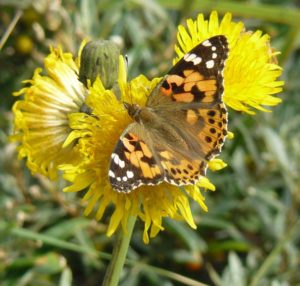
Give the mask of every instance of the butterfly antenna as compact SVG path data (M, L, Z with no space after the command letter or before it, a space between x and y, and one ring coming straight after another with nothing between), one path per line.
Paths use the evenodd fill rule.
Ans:
M129 63L128 65L129 59L128 61L128 56L126 53L125 57L126 67L128 73L128 67Z

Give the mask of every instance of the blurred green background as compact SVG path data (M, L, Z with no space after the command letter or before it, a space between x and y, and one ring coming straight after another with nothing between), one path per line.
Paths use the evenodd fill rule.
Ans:
M179 274L210 285L256 286L261 285L281 286L300 285L300 225L299 221L300 183L300 2L296 0L196 1L162 0L158 1L134 0L123 1L105 0L70 0L58 1L42 0L6 1L0 0L0 40L4 45L0 52L0 84L1 88L0 139L0 285L61 285L100 285L108 264L108 257L98 252L111 253L114 239L107 238L105 234L108 218L97 223L92 219L82 217L83 207L80 201L81 194L62 193L64 181L52 182L38 175L31 176L23 161L17 161L16 146L8 142L8 136L12 130L12 117L11 108L15 99L11 94L22 87L21 81L32 76L34 68L42 65L50 45L62 45L64 50L76 53L82 39L110 39L117 42L129 59L129 78L142 73L150 77L163 75L171 66L177 25L201 12L207 15L215 8L221 16L226 12L232 12L236 20L243 20L248 30L260 29L272 36L272 46L281 51L278 62L284 69L282 79L286 82L284 90L280 95L284 102L273 109L273 113L258 112L256 116L250 116L230 110L230 128L235 134L234 140L227 140L222 157L230 166L217 173L209 173L210 180L217 186L217 191L205 193L209 213L203 213L198 206L193 205L193 212L198 228L195 232L184 223L165 220L166 230L145 246L141 240L143 225L137 222L128 255L131 260L125 267L120 285L202 285L198 283L188 284Z

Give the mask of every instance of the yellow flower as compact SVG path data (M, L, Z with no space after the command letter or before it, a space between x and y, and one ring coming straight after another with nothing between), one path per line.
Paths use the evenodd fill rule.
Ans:
M155 186L142 186L128 194L119 193L113 190L109 182L108 172L111 155L114 147L124 129L133 121L123 106L123 101L136 103L144 106L147 97L160 79L149 80L143 76L138 76L129 83L126 82L126 76L123 58L120 59L119 79L120 95L104 88L99 77L89 89L89 95L86 101L87 105L93 110L93 115L79 113L70 115L70 124L74 130L66 140L65 145L70 145L75 139L79 151L81 155L81 159L78 164L65 164L60 167L64 172L64 178L74 183L64 190L70 192L80 191L88 187L88 191L83 198L88 202L85 212L86 216L96 209L96 219L100 220L110 204L114 206L107 232L110 237L120 225L126 230L127 222L130 215L139 217L144 223L144 232L143 239L145 243L149 243L149 237L155 237L159 231L163 230L162 221L164 217L185 220L192 228L196 228L189 204L189 197L196 201L206 212L207 208L198 186L212 190L216 189L205 177L195 186L189 186L182 189L166 183Z
M46 75L41 75L42 69L36 69L32 79L24 81L28 86L13 94L16 96L24 95L24 99L16 101L13 107L14 119L14 135L10 138L20 144L18 148L19 154L19 158L27 158L27 167L34 173L40 173L52 179L56 178L58 165L64 162L70 162L75 158L73 149L71 145L65 148L61 148L70 131L68 115L79 111L86 97L86 90L83 85L78 79L79 59L74 60L70 53L64 53L61 48L55 49L51 47L51 53L46 57L44 62Z
M199 14L196 22L191 19L187 20L187 29L180 25L178 29L178 45L176 45L175 50L178 56L173 62L176 62L195 46L201 42L213 36L222 34L226 36L229 42L229 57L226 63L224 74L224 81L225 89L223 97L225 104L236 110L254 114L253 108L264 111L269 111L262 106L274 106L281 102L281 99L272 95L279 92L281 92L284 82L275 80L281 75L282 69L273 61L277 53L272 51L270 47L270 40L267 34L263 35L261 31L251 32L246 32L242 22L231 22L232 15L228 12L219 23L217 11L213 11L210 16L209 21L204 19L203 14Z

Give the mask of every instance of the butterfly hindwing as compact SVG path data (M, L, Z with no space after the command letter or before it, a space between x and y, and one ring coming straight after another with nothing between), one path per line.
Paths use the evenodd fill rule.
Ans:
M185 185L192 185L197 183L201 177L205 175L206 166L205 162L197 159L186 158L186 157L179 155L172 150L167 151L165 150L159 152L160 162L164 170L164 181L165 181L171 184L180 186Z

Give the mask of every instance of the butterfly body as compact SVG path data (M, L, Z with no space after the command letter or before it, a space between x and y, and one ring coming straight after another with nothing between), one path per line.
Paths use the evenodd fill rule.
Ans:
M125 103L128 113L136 123L140 125L140 128L143 128L143 130L147 130L150 134L155 134L156 132L158 137L159 135L163 141L168 142L174 146L180 145L179 148L185 145L185 143L174 129L169 123L164 120L164 116L161 116L158 111L160 111L150 107L144 106L146 107L141 107L136 104L131 104Z
M207 166L207 162L220 153L223 144L227 133L227 111L222 101L223 87L223 71L228 52L227 41L224 36L215 36L197 46L184 56L170 71L152 91L144 107L136 104L123 103L133 121L122 134L111 157L110 169L108 173L111 185L117 191L127 193L142 185L155 185L164 181L177 186L195 184L205 173Z

